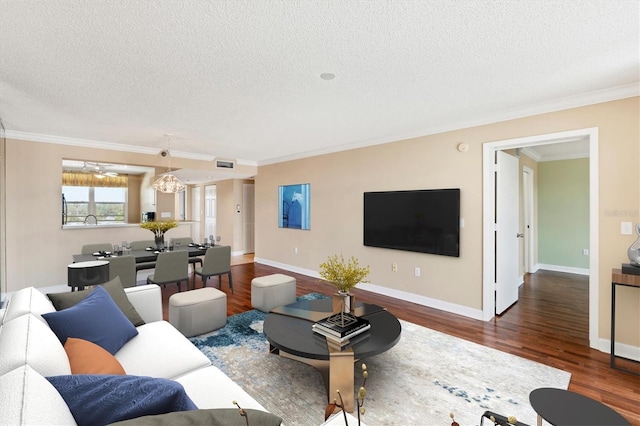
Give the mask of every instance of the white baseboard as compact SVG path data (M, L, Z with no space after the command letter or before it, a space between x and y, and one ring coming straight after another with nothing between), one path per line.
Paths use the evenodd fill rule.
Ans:
M357 288L398 299L428 307L460 315L477 320L483 320L483 315L482 310L467 307L436 299L429 298L424 296L380 286L368 283L362 283L357 285Z
M640 362L640 347L625 344L616 342L615 347L615 352L616 356L618 356ZM610 346L612 342L608 339L598 339L597 344L594 348L602 352L609 354L611 353Z
M538 264L535 269L537 270L540 269L550 271L561 272L581 275L590 276L590 270L585 268L580 268L557 265L543 264Z
M413 303L479 320L483 320L482 310L467 307L411 293L393 289L369 283L360 283L355 287L366 291L391 297ZM275 267L315 278L320 278L317 271L310 270L261 258L254 258L255 262Z
M269 260L264 258L254 257L254 262L271 266L308 276L320 279L320 276L317 271L315 271L286 264Z

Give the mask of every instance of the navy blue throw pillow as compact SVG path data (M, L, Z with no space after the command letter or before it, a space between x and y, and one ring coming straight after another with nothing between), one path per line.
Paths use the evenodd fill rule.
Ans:
M162 414L178 411L196 410L197 408L180 383L171 380L141 376L105 375L63 375L47 377L65 401L78 425L106 425L114 422L136 418L141 416Z
M97 286L87 297L72 307L55 312L47 313L42 315L63 345L69 337L84 339L99 345L113 355L132 338L136 336L138 332L131 322L122 312L105 289Z

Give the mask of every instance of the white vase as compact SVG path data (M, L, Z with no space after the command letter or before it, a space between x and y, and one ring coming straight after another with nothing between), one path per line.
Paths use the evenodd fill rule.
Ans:
M333 312L336 313L343 312L348 313L353 311L355 307L355 296L347 291L339 290L333 297Z
M634 243L629 247L628 252L628 256L631 264L636 266L640 266L640 223L636 223L636 233L638 237Z

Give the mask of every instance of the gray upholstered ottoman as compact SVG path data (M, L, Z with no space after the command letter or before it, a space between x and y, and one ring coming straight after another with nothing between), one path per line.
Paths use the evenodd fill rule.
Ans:
M274 274L266 276L253 278L251 285L251 302L253 307L267 313L276 307L293 303L296 301L296 282L295 278L281 274Z
M214 288L209 287L199 289L176 293L169 297L169 322L187 337L190 337L209 332L226 326L227 312L227 297L225 293Z

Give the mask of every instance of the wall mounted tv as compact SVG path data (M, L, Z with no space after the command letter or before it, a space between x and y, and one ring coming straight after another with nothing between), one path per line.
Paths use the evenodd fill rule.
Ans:
M420 190L369 192L364 192L364 245L367 246L459 257L460 203L460 189L436 189L434 190Z

